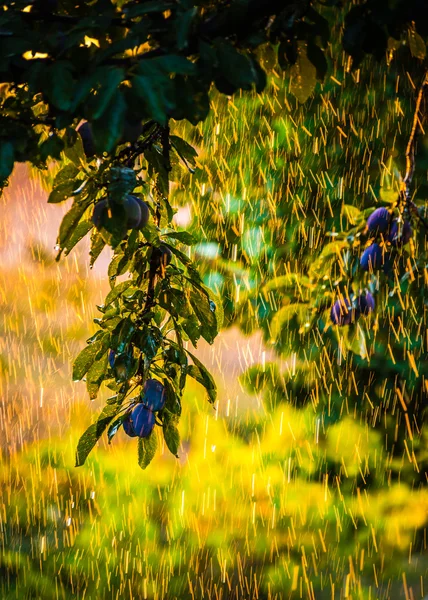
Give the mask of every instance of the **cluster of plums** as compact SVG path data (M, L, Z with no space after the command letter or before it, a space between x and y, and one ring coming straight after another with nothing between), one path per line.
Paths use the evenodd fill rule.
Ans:
M367 231L372 237L381 235L385 241L390 242L392 248L400 248L409 242L412 235L412 229L410 223L406 221L399 223L384 206L375 210L369 217L367 221ZM381 247L378 243L374 242L363 252L360 261L361 268L366 271L382 269L388 273L392 263L391 254L385 247Z
M136 437L145 438L149 436L153 429L155 424L155 413L164 407L166 398L166 392L162 383L154 379L149 379L145 382L141 397L141 401L127 413L123 422L123 427L126 434L131 437Z
M350 299L338 300L336 301L331 310L331 319L334 324L341 325L348 325L354 322L362 315L368 315L375 309L375 300L373 296L370 292L367 292L357 297L352 301Z
M371 237L382 236L383 240L389 242L393 250L400 248L409 242L412 235L412 229L410 224L407 220L400 224L386 208L382 207L375 210L369 217L366 224L368 233ZM330 316L333 323L339 325L348 325L355 321L362 315L367 315L375 309L375 300L371 293L367 292L351 300L347 299L337 300L331 310ZM374 242L365 249L360 259L360 268L365 271L373 271L381 269L386 273L390 270L392 262L391 252L384 246Z

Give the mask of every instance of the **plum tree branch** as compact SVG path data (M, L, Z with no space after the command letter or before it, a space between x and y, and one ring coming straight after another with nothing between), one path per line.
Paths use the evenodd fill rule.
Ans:
M416 205L411 199L411 186L415 169L416 141L418 134L424 131L423 123L426 116L424 111L421 111L421 107L424 96L428 88L428 71L424 74L424 78L418 93L411 131L405 154L406 164L406 171L401 184L400 197L400 201L403 200L409 207L428 231L428 222L420 214Z

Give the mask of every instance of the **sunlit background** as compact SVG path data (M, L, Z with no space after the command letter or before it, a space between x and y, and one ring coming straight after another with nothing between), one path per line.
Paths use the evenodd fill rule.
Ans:
M222 332L213 346L200 342L197 353L212 371L219 389L217 405L211 408L198 384L189 382L183 403L179 459L173 458L164 446L145 472L138 467L136 443L121 431L109 446L103 438L82 468L74 468L74 453L79 436L94 418L107 394L93 403L88 399L84 384L71 382L71 363L95 329L96 304L101 304L108 290L107 269L109 254L105 251L91 271L88 267L88 247L84 241L67 257L55 262L55 244L58 227L66 208L46 205L48 192L41 176L19 164L0 202L0 393L1 468L0 505L0 598L57 599L244 599L396 599L415 600L428 597L426 538L428 490L388 476L382 432L372 428L363 415L345 414L330 423L320 422L310 401L304 408L285 401L267 407L263 394L249 391L240 375L251 366L281 361L258 331L246 336L235 326ZM326 117L325 132L312 139L315 125L293 120L294 101L273 82L269 97L253 95L245 110L239 102L219 101L211 123L196 136L202 164L217 172L212 178L218 188L214 200L231 212L241 210L232 189L236 184L228 166L233 164L234 121L242 128L236 171L249 173L248 194L262 194L267 207L276 201L267 177L258 172L257 141L250 136L247 118L262 106L288 116L274 121L276 136L260 137L274 167L286 168L276 142L293 149L292 176L297 176L303 146L317 148L328 129L337 135L337 154L345 152L350 126L336 124L334 107L320 101L319 118ZM243 248L255 262L263 260L263 235L281 224L242 222ZM178 223L185 226L193 216L197 194L202 197L208 190L195 184L190 190L177 189ZM215 241L195 249L211 264L219 258ZM211 275L210 286L220 288L225 275ZM294 369L292 356L284 356L281 368ZM341 479L327 465L340 465ZM331 99L340 87L332 81ZM401 124L401 113L390 111ZM311 164L301 164L308 176ZM335 180L335 165L329 175Z

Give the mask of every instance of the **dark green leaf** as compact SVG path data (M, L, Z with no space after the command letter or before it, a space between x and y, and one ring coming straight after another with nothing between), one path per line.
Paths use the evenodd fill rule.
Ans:
M70 70L71 66L67 61L63 61L56 61L45 70L44 85L45 94L52 105L61 110L66 111L70 108L75 83Z
M82 379L103 351L107 349L106 342L108 345L108 336L104 335L103 338L99 339L82 350L74 362L72 377L74 381L78 381Z
M109 424L120 409L120 404L113 404L111 405L106 405L99 416L97 421L88 428L80 438L76 450L76 460L75 467L82 466L85 462L87 457Z
M61 248L64 248L77 226L82 216L88 207L91 201L90 197L85 199L75 202L70 210L64 216L60 226L58 239L58 243Z
M90 261L90 267L91 269L96 260L99 256L104 248L106 244L100 234L94 229L91 235Z
M92 110L92 119L99 119L103 114L113 97L120 84L125 77L125 73L124 69L116 67L103 67L103 69L98 71L97 83L101 87L97 91L96 95L91 98L90 107Z
M116 89L107 107L103 112L102 118L92 121L92 129L96 148L98 152L111 152L119 140L122 134L125 120L126 104L124 96L120 90Z
M195 157L197 157L197 152L188 142L181 138L171 134L170 139L172 145L179 155L192 165L196 166Z
M94 400L97 396L99 389L107 371L108 365L108 356L106 352L102 357L94 362L87 373L86 378L86 384L87 390L91 399Z
M72 248L81 240L85 237L87 233L91 230L93 226L92 221L88 220L84 220L79 223L73 233L64 244L63 248L65 252L65 255L68 255Z
M0 139L0 180L6 179L11 173L13 169L15 156L14 155L14 148L11 142Z
M209 398L210 403L214 403L216 399L217 393L217 388L213 378L209 372L203 364L191 353L188 350L187 352L194 364L189 366L187 370L189 376L193 378L205 387Z
M189 232L185 231L179 231L177 232L169 232L164 234L164 236L173 239L175 239L182 243L186 245L193 245L196 241L194 237Z
M218 332L216 315L210 302L208 295L194 286L190 293L190 302L194 311L200 322L200 331L203 338L210 343L213 342Z
M138 438L138 463L141 468L144 469L148 466L153 459L155 455L157 448L158 443L157 438L157 433L154 429L151 434L146 438Z
M180 435L177 427L172 420L168 420L167 424L164 424L163 431L165 442L168 448L173 455L177 457L178 450L180 443Z

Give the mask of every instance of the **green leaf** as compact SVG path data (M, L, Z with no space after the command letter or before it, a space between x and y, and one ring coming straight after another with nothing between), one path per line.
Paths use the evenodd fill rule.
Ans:
M15 156L14 152L14 148L11 142L0 139L0 180L6 179L11 173L13 169Z
M409 29L408 34L409 47L412 55L414 57L421 60L425 59L426 55L426 45L422 37L413 29Z
M76 450L76 460L75 465L76 467L81 466L85 463L86 459L93 448L94 447L104 431L120 409L120 404L114 404L110 405L106 405L99 416L96 422L87 429L80 438Z
M212 376L206 368L193 354L186 350L188 354L192 360L194 364L189 366L187 370L189 376L190 376L204 386L207 392L210 403L214 403L216 399L217 395L217 388L214 380Z
M73 188L79 186L74 183L75 178L79 173L79 169L75 165L71 164L66 164L56 175L53 184L53 188L55 188L62 184L68 183L73 180Z
M63 248L65 252L65 255L68 255L74 246L85 237L88 232L92 229L93 225L92 221L88 220L84 220L79 223L73 233L64 244Z
M180 443L180 435L178 429L175 424L172 420L168 420L167 424L164 424L163 431L165 442L168 448L173 455L177 457L178 450Z
M97 83L100 85L100 89L97 90L97 94L91 98L92 102L89 102L92 109L92 119L99 119L103 114L112 100L119 85L125 79L125 73L124 69L117 67L104 67L98 71Z
M91 202L91 200L88 196L87 199L76 201L63 218L59 229L58 242L60 248L64 248L77 226L82 216Z
M159 12L163 12L174 6L174 4L167 0L150 0L143 3L142 5L138 4L130 7L124 6L124 12L128 18L132 18L143 15L153 13Z
M192 245L197 242L193 235L186 231L179 231L177 232L170 232L163 234L166 237L177 240L182 243L186 245Z
M136 94L144 104L150 117L160 124L165 126L167 118L166 114L167 108L163 90L163 86L168 83L168 78L160 73L158 76L152 77L145 75L137 75L132 78L132 86Z
M84 153L82 140L80 135L77 135L76 140L73 146L66 147L63 151L63 153L67 159L71 161L74 165L80 169L82 164L86 162L86 158Z
M80 381L85 375L99 356L106 349L106 340L108 345L109 337L105 335L82 350L74 362L73 367L72 377L74 381Z
M291 67L290 72L291 77L290 90L300 103L303 103L310 97L314 90L316 85L316 69L309 59L304 45L300 44L296 63Z
M226 93L240 88L249 90L253 84L257 81L258 77L256 73L252 62L247 55L240 52L228 41L223 40L216 43L219 67L215 81L217 88L221 91ZM222 77L226 79L230 89L223 89L221 82Z
M91 235L90 261L90 268L92 268L95 262L99 256L106 245L105 241L103 239L99 233L94 229Z
M125 412L116 419L109 427L108 432L107 430L108 443L110 444L113 438L116 434L117 432L123 424L123 422L128 418L128 414L129 413Z
M175 28L177 43L177 48L181 50L187 47L188 43L188 38L193 18L194 18L197 13L197 7L193 7L187 10L178 12L175 22Z
M146 438L138 438L138 462L139 466L143 469L147 468L147 467L153 459L155 455L158 446L157 433L154 428L150 435Z
M108 294L104 302L105 306L107 306L113 302L115 300L125 291L133 284L133 282L129 280L129 281L122 282L112 289Z
M52 105L61 110L65 111L69 110L74 90L75 81L70 71L71 66L69 62L59 60L61 61L56 61L45 70L44 77L44 92Z
M49 136L39 147L40 156L43 161L45 161L50 157L57 159L59 159L61 155L61 152L64 148L64 142L59 136L54 134Z
M73 179L68 181L65 181L55 186L49 195L48 199L48 203L52 203L53 204L62 202L69 198L73 193L76 187L76 183Z
M275 313L270 325L271 339L274 341L279 337L284 326L297 314L300 323L303 324L307 316L309 307L309 303L292 303L284 306Z
M200 322L200 331L202 336L207 342L212 343L218 333L217 320L214 309L207 294L203 292L197 287L193 287L190 293L190 302L194 311Z
M116 89L107 107L103 112L102 118L97 119L92 122L92 130L94 137L95 146L98 152L111 152L119 140L122 134L125 120L126 106L124 95L120 90Z
M172 145L179 155L181 157L185 159L189 163L193 166L197 165L196 164L195 159L198 155L196 150L185 140L175 135L170 135L170 141Z
M87 373L86 378L86 385L89 395L92 400L96 398L101 384L104 379L108 366L108 356L106 352L101 358L95 361L91 366Z

